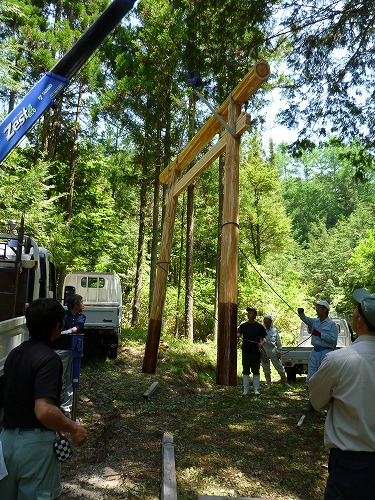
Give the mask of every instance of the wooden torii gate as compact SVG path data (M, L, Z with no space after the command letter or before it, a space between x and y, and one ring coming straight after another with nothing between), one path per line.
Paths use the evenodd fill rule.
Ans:
M178 198L179 194L216 159L225 152L224 194L223 209L221 256L219 285L218 335L216 381L220 385L237 385L237 358L236 341L237 317L238 246L239 167L240 136L250 127L250 115L241 112L241 105L247 101L270 75L269 63L262 61L255 64L250 71L213 115L208 120L179 155L160 175L160 182L169 184L169 190L167 194L164 220L156 279L149 319L148 332L142 371L153 375L156 370L157 356L161 332L162 318L165 301L172 243ZM230 123L219 140L183 177L179 178L180 172L187 167L223 127L223 120Z

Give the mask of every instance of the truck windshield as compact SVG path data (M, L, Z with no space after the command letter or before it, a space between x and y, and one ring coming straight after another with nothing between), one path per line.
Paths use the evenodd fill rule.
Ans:
M81 280L81 287L84 288L104 288L105 286L105 279L102 277L83 277Z

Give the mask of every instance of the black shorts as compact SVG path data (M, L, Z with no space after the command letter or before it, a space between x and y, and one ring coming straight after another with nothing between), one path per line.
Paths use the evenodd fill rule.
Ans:
M261 357L260 351L256 352L257 351L242 351L242 356L243 374L248 375L249 375L251 371L253 375L259 375L260 371Z

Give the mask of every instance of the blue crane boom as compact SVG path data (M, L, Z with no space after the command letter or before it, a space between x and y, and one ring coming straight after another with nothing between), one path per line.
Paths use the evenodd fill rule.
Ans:
M135 0L114 0L100 16L77 41L73 46L51 70L45 74L41 78L14 109L10 113L0 125L0 161L1 163L34 124L54 102L68 84L72 76L74 76L108 35L134 5Z

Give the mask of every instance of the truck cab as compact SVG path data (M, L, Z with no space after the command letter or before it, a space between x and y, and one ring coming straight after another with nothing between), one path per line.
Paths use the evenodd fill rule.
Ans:
M311 338L311 333L307 325L302 321L300 327L299 342L296 347L283 347L281 354L281 360L285 368L288 382L295 382L297 374L298 375L308 374L308 366L310 354L312 349ZM332 318L332 320L336 322L338 329L338 339L336 349L346 347L350 345L355 340L355 336L348 322L343 318Z
M7 320L24 315L28 303L38 298L42 298L47 297L56 298L56 274L52 254L46 249L38 246L37 242L27 236L20 238L16 234L0 233L0 321Z
M118 351L118 341L121 333L122 319L122 290L119 276L113 272L99 273L101 272L74 272L66 276L63 287L64 293L64 304L66 305L67 297L72 294L77 294L83 296L84 306L84 313L86 317L84 329L84 343L91 343L100 350L103 357L116 358Z

